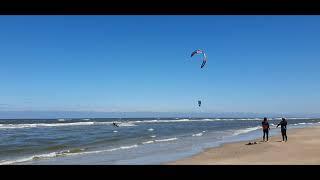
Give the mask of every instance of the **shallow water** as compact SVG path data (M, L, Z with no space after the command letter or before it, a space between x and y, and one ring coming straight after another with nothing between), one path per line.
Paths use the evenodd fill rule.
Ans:
M20 119L0 120L0 164L159 164L192 155L201 151L205 148L217 146L223 143L236 141L247 140L261 136L261 128L260 130L261 119L257 118L196 118L192 119L184 118L147 118L105 119ZM296 128L320 125L320 119L300 118L288 119L288 128ZM271 128L271 134L279 133L280 128L274 129L276 124L281 120L273 119L269 121ZM112 122L117 122L119 127L112 126Z

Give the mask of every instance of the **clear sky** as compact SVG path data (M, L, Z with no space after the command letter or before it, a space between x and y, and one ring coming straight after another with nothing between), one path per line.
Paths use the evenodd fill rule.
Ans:
M0 16L0 111L17 110L50 111L70 110L79 111L146 111L169 112L273 112L280 113L285 112L318 113L320 105L320 16ZM190 53L198 48L206 51L208 58L206 66L200 70L201 57L190 58ZM202 108L197 107L197 99L202 99Z

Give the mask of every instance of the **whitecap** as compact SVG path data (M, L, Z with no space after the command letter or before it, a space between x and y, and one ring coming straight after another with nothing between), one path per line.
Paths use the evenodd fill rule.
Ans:
M154 141L145 141L147 142L142 142L142 144L147 144L154 143Z
M237 135L247 133L252 131L257 130L261 128L261 126L255 126L257 127L252 127L243 129L237 130L233 133L233 135Z
M155 142L164 142L177 140L179 138L169 138L167 139L163 139L155 140Z
M204 134L202 133L198 133L196 134L191 135L193 136L202 136Z

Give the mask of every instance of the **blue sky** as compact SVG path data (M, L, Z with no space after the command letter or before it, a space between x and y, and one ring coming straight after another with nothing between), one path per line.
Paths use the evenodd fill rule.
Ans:
M0 16L0 83L0 111L92 111L115 112L153 111L160 112L250 112L263 113L267 112L284 113L318 113L320 105L320 70L320 16ZM199 57L190 58L190 53L197 48L206 50L208 61L204 69L200 69L201 62ZM197 99L202 99L202 108L197 107Z

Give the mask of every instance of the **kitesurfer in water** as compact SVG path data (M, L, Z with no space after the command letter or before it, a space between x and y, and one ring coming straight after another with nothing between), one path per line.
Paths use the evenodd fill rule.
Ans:
M207 57L204 51L199 49L196 50L191 53L191 57L192 57L197 54L201 54L203 58L202 57L202 61L201 68L203 68L204 67L207 61ZM198 105L200 108L201 104L201 102L199 99L198 101Z
M118 124L117 125L114 121L113 124L115 127L119 127Z

